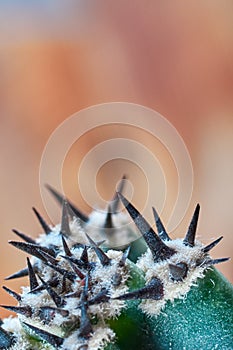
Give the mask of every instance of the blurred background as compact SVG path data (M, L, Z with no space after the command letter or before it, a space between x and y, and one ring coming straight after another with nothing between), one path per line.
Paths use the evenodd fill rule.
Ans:
M40 159L47 141L56 127L73 113L95 104L118 101L140 104L156 110L169 120L179 132L187 147L193 163L194 179L193 195L187 212L177 229L171 232L172 237L182 236L186 229L196 203L200 202L202 208L198 231L200 239L206 244L224 234L224 239L211 254L215 257L232 256L233 229L232 205L233 201L233 46L233 4L231 0L215 1L164 2L144 1L68 1L56 0L42 1L0 1L0 149L1 222L0 283L18 291L21 284L28 284L26 279L5 282L3 278L24 267L26 256L7 244L8 240L18 239L11 231L13 227L34 237L41 231L30 208L34 206L49 220L40 197L39 176ZM91 209L79 192L75 178L79 164L87 152L100 142L116 137L123 137L132 139L144 145L158 156L168 173L168 202L163 211L162 216L166 225L176 195L177 183L174 166L160 143L145 131L125 126L105 126L91 131L83 136L75 143L64 164L63 183L66 195L88 214ZM111 199L117 180L126 172L136 190L132 195L133 202L140 208L143 204L147 187L145 175L135 165L123 160L115 160L101 168L97 177L97 188L104 199ZM232 281L232 261L217 267ZM1 289L1 304L13 304L12 299ZM53 223L59 222L59 211L54 202ZM145 215L152 223L151 212ZM90 164L90 171L94 171L95 164ZM1 317L8 313L1 309Z

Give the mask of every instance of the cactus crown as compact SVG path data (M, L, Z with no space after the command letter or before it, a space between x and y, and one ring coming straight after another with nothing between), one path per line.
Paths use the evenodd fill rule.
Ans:
M205 247L195 239L200 207L197 205L187 232L184 239L171 240L158 214L153 207L153 212L157 229L157 234L140 213L122 194L124 176L117 191L109 205L106 213L92 213L89 218L50 186L48 188L62 206L62 215L61 224L51 228L35 208L33 209L44 231L36 240L20 232L13 230L24 242L10 241L11 245L31 255L31 259L27 258L27 267L6 278L8 280L28 275L29 279L29 286L23 288L21 295L4 286L4 289L17 300L18 306L1 306L18 314L18 318L11 318L4 320L0 328L0 349L5 348L15 350L19 347L25 349L48 349L57 348L66 350L102 349L110 342L114 342L115 334L109 324L109 320L118 318L129 303L135 303L138 308L148 315L157 316L168 300L172 302L177 298L183 298L198 278L203 277L204 271L211 266L226 260L226 258L212 260L208 252L223 238L221 237ZM144 239L148 248L139 258L135 264L130 261L130 245L125 246L130 239L139 237L129 229L121 230L122 224L128 222L127 214L118 213L118 208L121 201ZM118 233L123 231L124 235L120 237L124 250L109 249L119 238ZM106 240L98 241L98 233L107 229L113 232L109 236L105 235ZM97 228L93 230L93 222L97 224Z

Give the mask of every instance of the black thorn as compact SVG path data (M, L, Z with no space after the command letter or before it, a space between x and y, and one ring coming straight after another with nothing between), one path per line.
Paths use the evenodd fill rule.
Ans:
M69 206L68 202L64 199L63 198L62 209L61 227L61 229L60 233L66 237L69 237L71 234L69 223L69 211L68 206Z
M152 207L154 217L158 233L159 236L162 240L167 241L165 240L169 241L171 240L158 214L154 207Z
M104 252L101 248L99 248L97 244L90 238L88 234L86 234L87 237L90 243L95 251L95 252L99 259L102 265L105 266L110 264L111 260Z
M104 302L108 302L110 298L110 296L108 294L108 290L105 288L103 288L98 294L88 301L88 305L92 305L97 304Z
M122 193L124 190L125 184L125 180L127 179L126 175L123 175L120 181L119 185L111 202L111 212L115 214L116 214L119 208L120 202L120 200L117 194L117 192L118 192Z
M220 237L208 245L202 248L202 252L206 253L210 251L212 249L222 240L223 236Z
M28 243L13 241L9 241L9 243L18 249L22 250L23 251L40 259L44 260L43 256L38 252L38 247L40 247L39 245Z
M32 207L34 208L32 208L39 222L45 233L45 234L49 235L47 234L51 233L51 228L49 226L40 214L36 209L37 208Z
M55 254L56 256L54 249L43 246L37 245L35 245L35 249L38 251L40 252L38 253L44 253L48 254L52 257L55 258Z
M66 256L61 255L61 257L69 261L70 262L74 263L76 265L81 268L85 267L84 261L83 263L82 261L78 259L73 257L72 255L72 257Z
M204 262L203 262L202 266L210 266L215 265L220 263L225 262L231 259L230 258L230 257L226 258L220 258L216 259L208 260Z
M54 246L50 245L49 247L38 245L36 245L36 249L42 252L44 252L52 256L53 257L57 256L56 255L55 248L57 246Z
M48 261L44 261L44 264L55 270L55 271L59 273L63 276L64 276L72 282L76 279L76 275L75 274L60 267L51 263Z
M36 241L30 237L26 235L25 234L20 232L15 229L12 229L12 230L15 234L21 238L26 242L29 243L36 244Z
M41 276L38 275L38 276L48 293L56 305L57 307L61 307L65 305L66 303L64 299L58 295L55 291L48 283L43 280Z
M40 292L46 289L44 285L39 285L39 286L29 291L31 292L28 293L35 293Z
M130 292L120 296L114 298L114 299L123 300L142 299L149 299L158 300L162 299L162 298L164 294L163 285L160 279L153 277L149 283L143 288Z
M26 323L27 322L23 322L23 324L27 327L43 340L47 342L53 346L57 348L63 344L64 339L53 334L49 333L44 330L40 329L36 327Z
M29 276L30 287L30 291L31 291L39 286L34 270L32 266L29 258L27 256L27 261Z
M68 203L73 212L77 217L81 219L81 221L86 222L89 220L87 216L80 211L75 205L68 200L67 201ZM57 201L60 205L62 205L64 197L63 195L62 195L52 187L49 185L45 185L46 187Z
M120 193L118 193L119 196L126 209L133 220L135 224L143 236L150 250L151 250L154 261L154 262L158 262L159 261L164 260L172 256L175 252L175 250L165 245L165 244L160 238L153 230L145 219L131 203Z
M72 268L79 278L82 280L85 276L77 266L71 261L69 261L70 264Z
M183 241L184 244L188 246L193 247L195 243L195 238L197 226L199 215L200 210L200 206L201 205L197 204L191 221L186 235Z
M36 246L36 249L51 255L55 258L55 257L58 253L59 251L60 253L60 249L56 246L51 244L47 247L39 245Z
M128 246L125 251L124 251L120 261L119 261L118 265L121 267L123 267L125 264L130 252L131 246Z
M88 291L89 279L89 275L87 274L85 279L85 283L81 297L81 303L80 301L81 307L81 316L80 321L79 336L84 338L87 339L88 339L93 331L91 323L87 312L88 302Z
M72 256L72 254L69 248L65 239L63 235L62 236L62 242L64 251L67 256Z
M20 270L9 276L5 278L5 280L9 280L23 277L28 276L28 268L23 268L25 269Z
M67 281L65 276L63 276L62 279L61 288L62 286L61 290L61 294L64 294L67 289Z
M13 312L15 312L15 313L24 315L26 317L31 317L32 315L32 311L31 307L27 306L12 306L4 305L0 305L1 307Z
M87 246L85 245L82 253L80 259L83 263L87 266L89 262L88 255Z
M13 344L15 340L13 336L2 328L1 326L0 329L0 349L6 349L10 348Z
M39 252L42 257L42 261L45 262L45 261L50 263L54 265L57 265L58 264L58 260L57 260L52 256L43 250L39 248L38 249Z
M105 229L112 229L114 227L113 224L112 217L111 206L109 203L108 208L105 221L104 226Z
M57 287L60 282L60 279L56 277L54 277L54 278L46 282L52 287ZM42 285L44 284L40 285L37 287L31 290L30 293L34 293L42 291L46 289L44 285Z
M21 300L21 296L17 293L5 286L1 287L10 295L16 299L16 300L20 302Z
M179 263L174 265L175 264L169 264L170 275L171 275L172 280L177 281L182 281L187 275L188 267L186 263L182 262Z

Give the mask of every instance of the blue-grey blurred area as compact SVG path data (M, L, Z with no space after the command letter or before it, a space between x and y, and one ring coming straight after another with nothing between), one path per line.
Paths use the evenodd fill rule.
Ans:
M193 195L186 214L176 229L171 233L172 237L182 236L187 228L196 203L200 202L202 208L198 231L200 239L206 244L223 234L224 239L213 251L214 258L232 256L233 158L233 40L232 1L181 2L177 0L171 2L141 1L65 1L59 0L19 1L0 1L0 171L1 241L1 284L4 277L25 266L26 256L7 244L7 240L16 239L10 229L15 228L36 237L40 230L31 210L31 206L36 206L48 221L58 222L60 213L55 203L52 218L47 216L40 196L39 171L42 152L53 131L72 114L91 105L115 101L122 101L143 105L158 111L177 129L184 141L192 159L194 175ZM143 145L156 155L167 176L166 202L161 213L165 224L169 224L169 220L179 187L175 164L162 144L145 131L132 127L110 125L96 128L84 135L75 143L67 156L62 171L62 179L65 192L84 212L89 213L91 209L79 191L77 184L78 168L86 154L101 142L118 137L134 140ZM128 175L133 187L132 200L138 208L143 208L148 192L147 176L136 165L124 160L114 160L101 168L96 177L97 187L103 199L112 198L116 183L124 172ZM228 262L218 267L228 278L232 279L232 263ZM16 290L27 280L7 282L9 287ZM1 292L2 304L9 303L7 293ZM154 197L155 206L159 206L163 199ZM153 223L151 212L147 211L144 215ZM52 161L48 166L48 175L53 171ZM153 185L154 194L158 185L155 177ZM95 164L90 164L90 170L94 175ZM87 182L87 191L93 190ZM149 128L148 121L141 118ZM84 117L81 124L87 123Z

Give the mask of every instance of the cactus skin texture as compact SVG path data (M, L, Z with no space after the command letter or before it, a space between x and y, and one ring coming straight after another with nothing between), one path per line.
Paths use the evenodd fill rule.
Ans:
M215 349L227 350L228 349L233 349L233 289L231 284L226 280L222 274L212 267L205 274L204 278L197 280L197 286L193 286L184 300L180 299L175 301L174 304L168 303L162 313L155 320L151 320L153 332L154 349L194 349L192 350L204 349L208 350Z
M122 195L125 177L122 177L118 190L110 202L106 212L93 213L88 217L50 186L47 188L62 206L62 215L61 224L53 228L48 225L36 209L32 209L45 232L36 240L20 232L13 230L24 242L10 241L10 244L32 256L31 260L27 257L27 267L6 278L8 280L29 275L29 287L24 287L23 292L19 294L7 287L3 287L17 302L17 306L3 305L1 306L16 313L17 317L3 320L0 326L0 349L15 350L19 348L27 350L55 349L66 350L132 350L210 350L215 349L228 350L233 349L233 286L212 266L229 258L211 259L209 252L223 238L221 237L206 246L195 239L200 208L198 204L184 239L171 240L159 216L153 207L153 212L157 229L157 234L133 205ZM131 217L142 237L127 224ZM121 201L129 214L117 213ZM127 244L130 238L134 242Z

